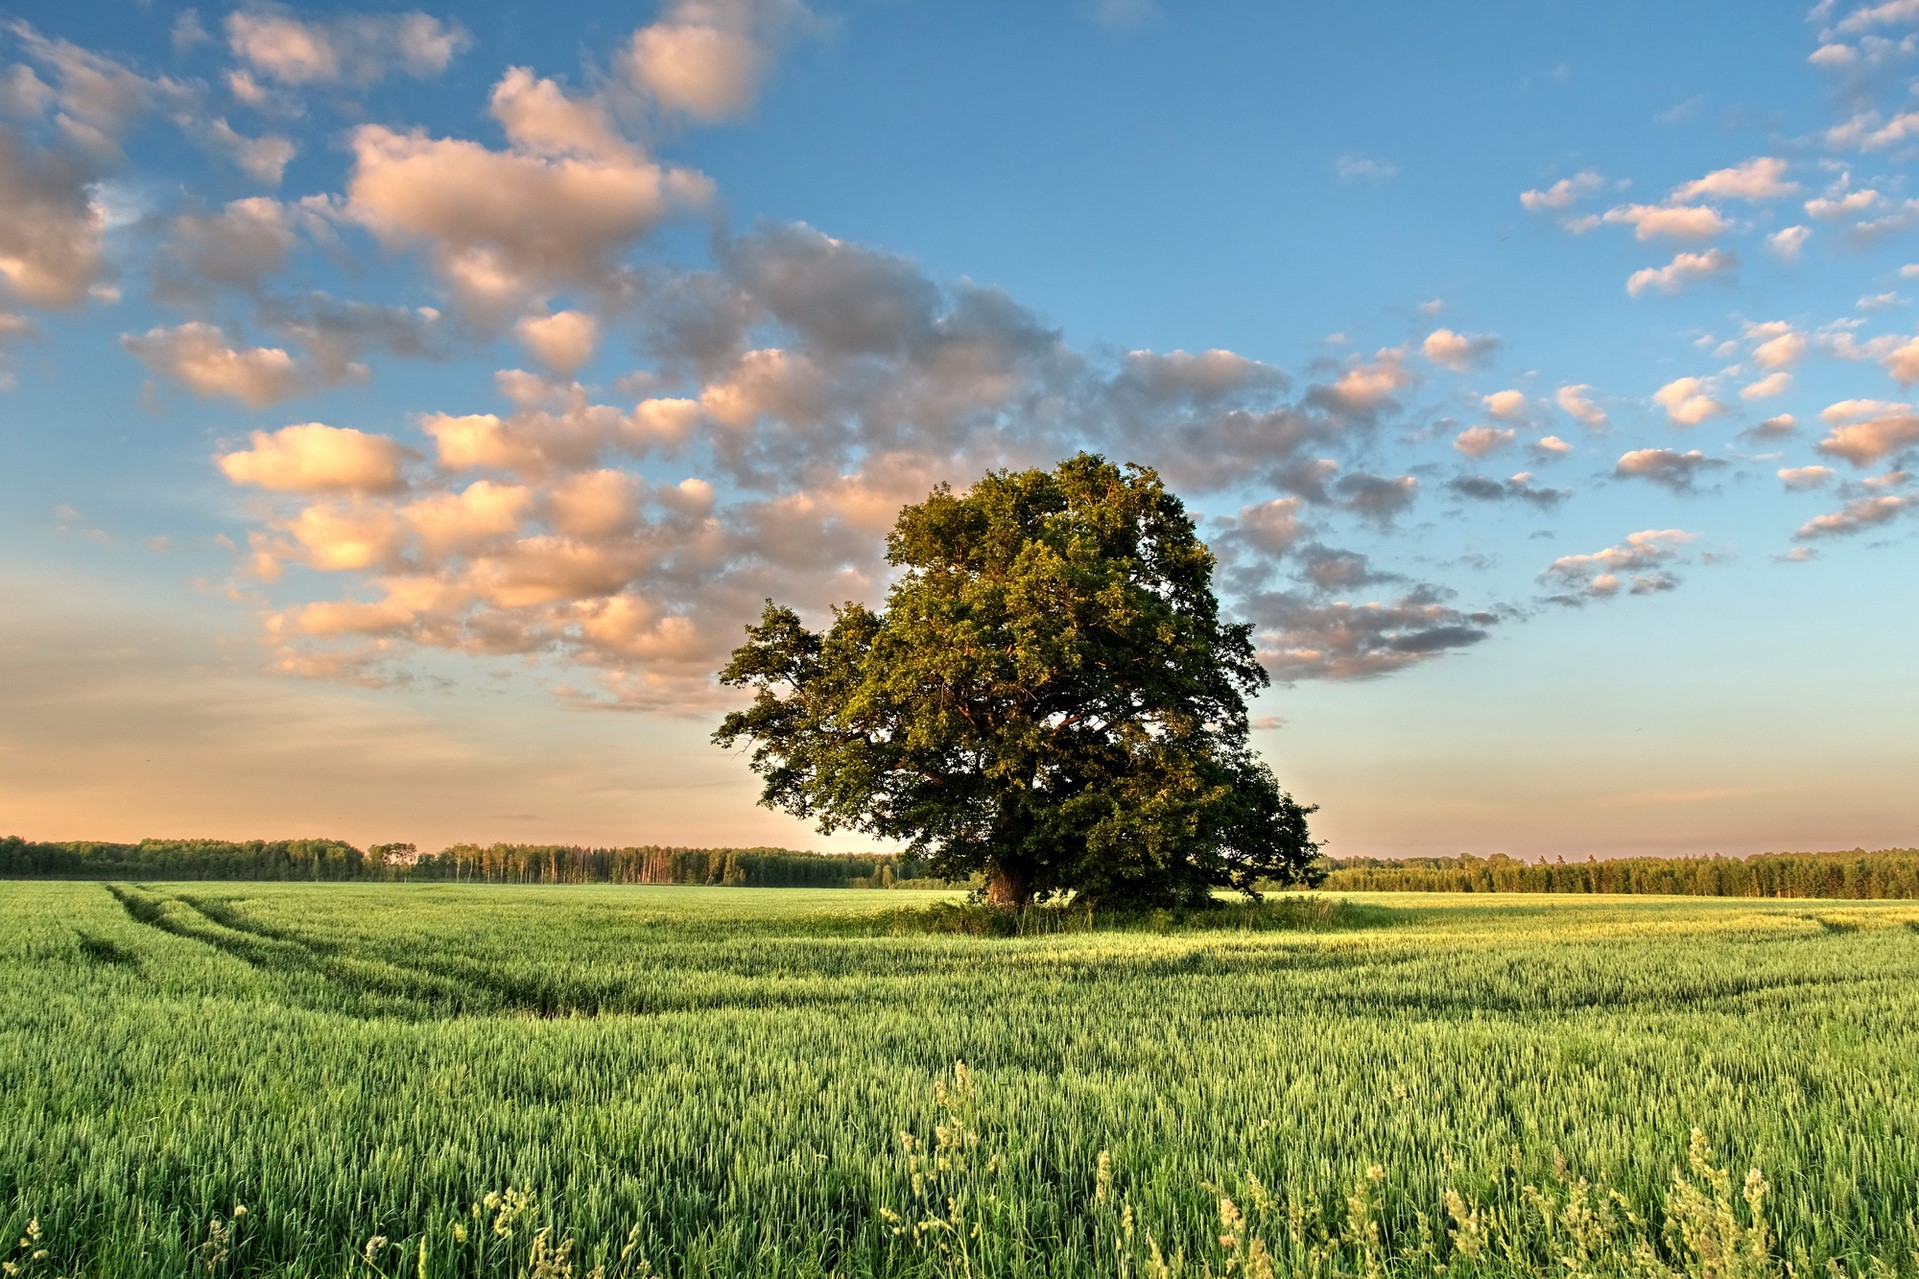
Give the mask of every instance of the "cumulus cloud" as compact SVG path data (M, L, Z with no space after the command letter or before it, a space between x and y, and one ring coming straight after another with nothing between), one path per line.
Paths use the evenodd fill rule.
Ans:
M1303 636L1347 609L1351 636L1316 662L1300 656L1307 640L1271 641L1290 678L1380 672L1458 646L1446 626L1485 629L1414 586L1391 605L1343 604L1324 593L1391 578L1362 558L1316 542L1327 522L1358 520L1386 532L1419 496L1416 477L1343 469L1370 453L1378 424L1417 379L1400 347L1317 370L1299 394L1283 371L1231 351L1084 353L998 290L931 280L911 261L795 226L766 225L718 243L711 269L646 273L628 315L658 368L618 384L645 398L606 403L561 371L591 345L540 308L519 312L518 333L549 372L502 371L496 385L507 405L450 405L416 419L430 461L390 488L322 491L263 522L249 548L256 575L303 563L351 583L337 598L288 605L273 613L273 638L286 654L412 650L544 654L591 669L595 696L620 705L682 708L713 703L712 672L767 594L815 611L844 598L872 599L886 580L882 537L901 507L943 481L965 483L991 466L1048 465L1077 446L1153 463L1181 493L1257 492L1214 536L1234 611L1286 567L1316 593L1294 617ZM527 84L514 90L512 158L576 157L550 148L599 146L593 131L528 123L577 120ZM699 471L679 483L647 482L631 466L643 458L650 473L682 463Z
M1776 199L1795 194L1801 189L1798 184L1785 180L1788 163L1781 158L1761 156L1750 159L1739 165L1714 171L1701 178L1681 185L1673 191L1671 198L1678 203L1715 199L1737 199L1754 202Z
M1714 247L1702 253L1680 252L1664 267L1644 268L1632 273L1627 282L1628 294L1637 297L1650 290L1671 294L1679 292L1693 282L1725 275L1735 270L1738 264L1737 254Z
M1561 179L1544 189L1522 191L1519 199L1528 212L1561 211L1604 189L1605 181L1597 172L1583 171L1570 177Z
M1511 500L1522 501L1549 510L1570 496L1569 490L1537 486L1531 473L1521 472L1504 481L1481 476L1458 477L1448 482L1447 488L1456 495L1478 501L1495 502Z
M239 133L221 116L208 121L200 132L209 146L226 157L256 181L269 186L278 186L282 180L285 169L297 153L297 146L291 139L278 135L245 136Z
M1797 420L1792 414L1781 414L1765 420L1754 426L1741 431L1739 437L1743 441L1764 444L1776 442L1796 434L1797 428Z
M253 431L249 448L221 454L217 460L221 470L232 482L280 492L309 494L345 491L388 494L401 488L404 451L391 437L307 422L271 432Z
M1814 219L1825 221L1835 221L1853 219L1871 210L1879 204L1881 197L1877 190L1868 188L1833 193L1806 201L1804 205L1805 212Z
M173 218L161 254L163 293L196 293L204 288L253 289L282 269L297 242L295 214L272 198L253 197L232 201L217 213L185 213Z
M255 307L259 323L300 346L321 383L366 379L369 373L363 360L371 355L415 359L440 359L445 353L443 317L437 309L338 299L324 293L312 292L303 295L263 297Z
M1811 235L1810 228L1796 225L1784 228L1767 237L1767 245L1771 251L1784 260L1792 261L1798 258Z
M1334 409L1361 415L1371 415L1393 405L1397 394L1414 384L1417 376L1404 364L1404 351L1399 348L1384 348L1377 352L1372 362L1355 358L1331 384L1314 388L1310 395L1316 401Z
M1498 346L1498 339L1492 334L1461 334L1446 328L1440 328L1429 334L1423 341L1421 349L1428 360L1457 372L1466 372L1482 364Z
M354 167L348 184L346 212L389 244L427 246L437 270L466 305L483 316L517 308L526 297L566 286L598 289L617 273L617 258L676 208L703 204L711 189L706 180L688 171L664 168L634 152L556 155L524 148L498 152L468 140L439 138L367 124L352 132Z
M1302 517L1305 500L1298 497L1283 497L1241 507L1236 516L1224 522L1223 534L1215 540L1272 560L1283 557L1308 536L1310 529Z
M1836 24L1833 30L1840 34L1856 34L1876 26L1919 21L1919 0L1881 0L1881 3L1863 5L1848 14Z
M510 67L495 85L489 98L489 110L513 144L537 155L630 158L636 149L619 131L605 102L595 97L576 98L568 94L554 79L537 77L525 67Z
M636 31L624 54L625 71L633 84L654 99L662 108L714 123L751 109L777 46L794 31L815 24L814 16L796 0L675 0L657 22Z
M189 87L167 77L145 77L121 63L64 40L47 38L25 22L14 22L7 29L28 56L46 72L51 84L32 77L30 83L16 72L8 95L18 114L32 117L51 110L51 132L59 145L98 161L119 160L121 140L133 123L157 108L189 109L195 96Z
M1741 389L1740 394L1743 399L1754 400L1775 397L1785 393L1792 386L1793 378L1791 373L1781 370L1769 374L1749 384Z
M1632 226L1637 239L1643 241L1658 238L1667 238L1694 241L1709 239L1730 229L1731 223L1711 207L1700 205L1658 205L1635 204L1615 207L1606 211L1599 219L1602 223Z
M1713 398L1709 384L1698 377L1682 377L1664 385L1654 393L1653 400L1667 412L1669 420L1675 425L1683 427L1696 426L1712 417L1727 411L1727 406Z
M1618 459L1615 470L1616 477L1643 479L1676 492L1690 492L1698 475L1728 466L1724 460L1706 457L1699 449L1681 453L1673 450L1649 448L1627 452Z
M300 392L312 377L290 353L282 348L235 345L219 327L202 321L191 321L172 328L156 327L143 334L122 335L123 347L154 372L203 397L227 396L258 409Z
M1581 384L1561 386L1555 395L1555 401L1561 409L1590 430L1603 431L1608 423L1607 415L1592 399L1594 388Z
M1382 527L1389 527L1397 516L1411 507L1417 497L1418 481L1414 476L1385 477L1363 473L1355 473L1341 477L1333 487L1344 508Z
M1846 400L1830 406L1820 415L1829 427L1828 433L1816 446L1819 452L1843 459L1858 468L1874 464L1919 444L1919 420L1909 404L1866 400Z
M1513 389L1506 389L1482 397L1482 405L1489 414L1497 418L1510 419L1524 416L1527 406L1526 396L1520 391Z
M580 387L553 388L537 380L538 398L529 395L511 414L431 412L420 420L420 429L433 440L439 464L449 472L492 470L531 480L595 466L611 450L637 457L681 443L703 416L696 402L670 398L645 400L627 412L616 406L592 402Z
M1777 476L1788 490L1803 490L1823 487L1835 477L1836 473L1830 468L1818 465L1778 469Z
M524 346L551 371L560 377L569 377L592 357L599 337L598 321L590 313L568 310L540 316L525 316L515 325L515 332Z
M1450 606L1444 593L1429 587L1413 590L1387 603L1326 602L1313 593L1267 592L1245 602L1255 625L1255 641L1262 659L1277 680L1288 683L1303 679L1361 680L1384 675L1482 641L1497 619L1491 613L1464 613Z
M1574 446L1555 435L1547 435L1534 442L1530 447L1543 458L1549 459L1564 456L1574 451Z
M1861 111L1845 122L1827 130L1825 137L1828 145L1836 149L1884 150L1904 143L1919 133L1919 112L1903 112L1886 119L1878 111Z
M1549 598L1554 602L1574 605L1618 595L1622 589L1631 594L1651 594L1673 589L1679 580L1668 570L1697 535L1680 529L1646 530L1632 533L1622 542L1596 552L1563 556L1553 562L1541 575L1541 579L1560 591Z
M1910 495L1883 494L1854 499L1848 502L1839 510L1818 516L1800 526L1794 536L1801 540L1812 540L1825 537L1850 535L1883 525L1919 505L1919 498Z
M1790 368L1803 356L1808 346L1807 336L1781 321L1745 325L1744 336L1755 344L1752 350L1752 359L1759 367L1770 371Z
M1400 579L1396 574L1380 572L1373 567L1368 556L1361 553L1318 543L1309 543L1299 548L1293 555L1297 576L1322 592L1337 593Z
M60 153L33 148L13 132L0 125L0 284L8 296L34 306L71 307L78 305L104 270L103 238L104 218L92 197L93 169L82 161Z
M143 76L121 63L62 40L47 38L26 22L12 22L4 30L32 64L19 63L0 71L0 115L14 116L14 123L0 125L0 298L38 307L77 307L93 292L108 291L106 184L125 164L121 144L134 125L155 112L167 112L188 134L217 147L221 139L200 124L195 88L169 78ZM254 148L242 159L263 170L271 164L271 148Z
M363 87L394 73L423 79L443 72L456 56L472 45L472 36L456 22L451 24L417 11L393 14L350 13L324 19L302 19L281 5L256 4L229 14L225 26L229 50L255 74L286 86L347 85Z
M1123 394L1137 394L1149 403L1163 405L1178 403L1214 404L1253 391L1285 388L1290 381L1281 370L1230 351L1216 349L1192 355L1180 349L1169 353L1129 351L1120 378ZM883 314L861 315L865 308L833 304L822 298L813 298L804 309L811 314L838 311L855 330L867 324L875 325L874 336L889 317ZM833 345L856 350L890 346L892 338L848 341L844 333ZM927 313L915 306L909 310L917 315ZM780 299L772 298L777 313ZM842 328L837 322L829 328Z
M1890 334L1880 335L1863 342L1858 340L1854 330L1864 321L1856 320L1843 320L1824 327L1815 334L1817 344L1822 350L1836 358L1852 361L1882 360L1905 342L1904 338Z
M1454 449L1467 456L1480 457L1511 445L1517 432L1510 428L1498 428L1480 425L1462 430L1453 441Z
M1887 351L1881 359L1882 364L1894 379L1907 386L1919 380L1919 337L1904 341Z

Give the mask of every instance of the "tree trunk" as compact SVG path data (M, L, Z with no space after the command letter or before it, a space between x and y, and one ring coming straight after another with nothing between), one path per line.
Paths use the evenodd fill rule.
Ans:
M991 906L1004 909L1022 909L1030 905L1034 897L1033 878L1029 867L1001 864L990 868L987 886L987 903Z

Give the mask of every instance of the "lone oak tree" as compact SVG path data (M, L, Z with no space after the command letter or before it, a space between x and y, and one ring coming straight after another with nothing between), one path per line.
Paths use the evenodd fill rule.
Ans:
M1257 881L1302 882L1316 853L1306 816L1249 747L1245 695L1268 683L1244 624L1222 624L1211 582L1214 559L1182 505L1152 470L1082 453L1050 471L992 472L962 496L943 486L901 514L888 540L888 562L903 570L881 613L847 603L824 634L807 631L794 611L771 602L719 676L724 683L757 690L751 707L727 715L713 739L725 747L750 738L753 768L766 779L761 803L816 820L824 832L844 827L902 841L948 878L986 872L988 901L1010 907L1070 891L1098 908L1200 904L1219 886L1255 894Z

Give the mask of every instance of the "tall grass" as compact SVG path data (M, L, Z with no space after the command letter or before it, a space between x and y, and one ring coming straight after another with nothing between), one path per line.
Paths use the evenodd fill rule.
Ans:
M1757 1229L1742 1172L1763 1168L1768 1266L1919 1274L1919 907L1874 903L1390 897L1275 909L1272 928L1167 919L1163 932L1096 927L991 938L903 920L897 896L808 890L413 885L119 884L11 883L0 899L0 1244L40 1234L8 1263L88 1276L590 1273L809 1275L1257 1273L1253 1240L1282 1275L1322 1250L1321 1272L1453 1273L1576 1274L1576 1240L1607 1240L1609 1273L1737 1273L1690 1244ZM945 1190L915 1198L913 1160L939 1162L957 1118L965 1132L967 1254L951 1255ZM1705 1167L1694 1165L1694 1127L1720 1147ZM1641 1241L1665 1272L1629 1269ZM507 1235L491 1232L505 1204L518 1204ZM1675 1166L1703 1198L1676 1199ZM962 1097L955 1059L979 1082Z

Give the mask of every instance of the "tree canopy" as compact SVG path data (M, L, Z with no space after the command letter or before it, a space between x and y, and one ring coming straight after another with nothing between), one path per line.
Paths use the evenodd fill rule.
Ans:
M824 634L808 630L794 611L771 601L719 678L757 692L751 706L727 715L713 739L723 745L752 741L752 767L764 777L763 803L816 821L824 832L845 827L904 842L947 878L985 872L990 901L1013 906L1068 892L1101 907L1204 902L1214 888L1301 881L1317 850L1302 809L1249 747L1245 696L1266 684L1247 625L1222 623L1212 585L1213 558L1183 506L1152 470L1082 453L1050 471L991 472L962 496L944 485L902 513L888 539L888 561L902 571L880 613L854 602L839 607Z

